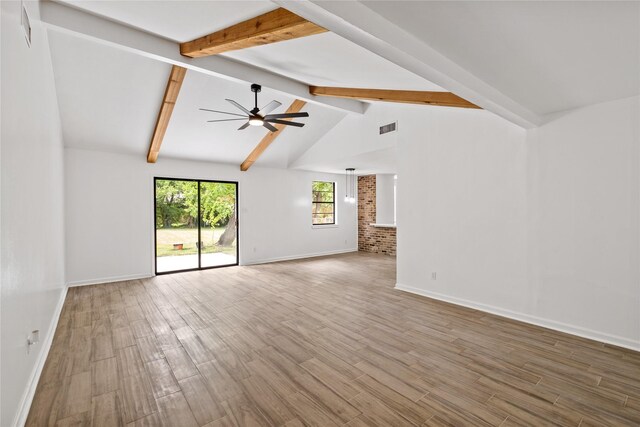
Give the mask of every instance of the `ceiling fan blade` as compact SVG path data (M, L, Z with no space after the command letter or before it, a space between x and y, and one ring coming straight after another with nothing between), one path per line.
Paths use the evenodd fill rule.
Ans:
M246 116L234 113L227 112L215 110L207 109L203 108L199 108L199 110L212 112L225 114L230 115L238 116L240 117L244 117Z
M220 122L233 121L246 120L246 118L239 118L235 119L235 118L233 119L228 119L212 120L206 121L209 122Z
M248 127L249 126L249 122L247 121L246 123L239 128L238 129L238 130L242 130Z
M301 123L288 121L284 120L272 119L268 119L264 121L266 122L280 124L285 125L289 125L298 127L302 127L306 124Z
M265 121L264 123L263 121L263 126L272 132L277 132L278 130L277 128L273 126L269 123Z
M245 113L249 116L253 115L252 114L251 112L239 104L235 101L230 99L226 99L226 101L227 101Z
M275 100L273 100L259 111L258 114L263 116L267 114L282 105L281 103Z
M275 119L288 118L309 117L309 114L306 112L299 112L297 113L292 113L272 114L268 115L263 118L268 119Z

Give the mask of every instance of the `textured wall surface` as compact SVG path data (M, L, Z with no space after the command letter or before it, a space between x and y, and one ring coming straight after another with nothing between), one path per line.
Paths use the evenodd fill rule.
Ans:
M376 175L358 176L358 251L377 253L396 256L396 228L376 227L369 225L376 222Z

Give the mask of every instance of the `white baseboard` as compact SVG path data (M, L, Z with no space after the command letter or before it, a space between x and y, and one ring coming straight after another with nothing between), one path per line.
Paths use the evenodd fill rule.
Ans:
M425 290L403 284L397 283L395 288L399 290L442 301L470 308L519 321L589 339L622 347L637 351L640 351L640 342L630 339L588 329L552 320L517 312L502 308L484 304Z
M321 252L290 256L270 258L265 259L253 260L246 262L241 263L241 265L255 265L276 262L318 257L333 255L355 252L359 250L356 248L350 248L348 249L337 250L331 251Z
M85 286L92 285L130 280L134 280L152 277L154 276L151 274L146 273L142 274L120 276L116 276L110 277L76 281L68 282L66 286L70 287Z
M25 425L38 383L52 344L53 339L64 303L66 298L68 287L64 286L61 295L54 312L50 325L43 342L38 355L37 361L32 372L26 389L21 399L18 412L14 421L14 426L21 427Z

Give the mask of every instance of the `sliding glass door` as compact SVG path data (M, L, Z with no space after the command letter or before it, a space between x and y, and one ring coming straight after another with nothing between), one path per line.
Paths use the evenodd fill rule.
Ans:
M238 264L237 196L238 186L236 182L195 180L164 178L155 178L155 240L156 274L226 266Z

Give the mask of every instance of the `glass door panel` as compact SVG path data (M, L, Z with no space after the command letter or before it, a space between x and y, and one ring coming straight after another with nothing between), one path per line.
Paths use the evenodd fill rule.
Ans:
M194 181L163 179L155 179L156 232L156 272L160 273L165 272L193 269L199 267L199 261L197 244L198 240L198 183Z
M200 182L200 192L201 208L200 212L201 224L201 268L212 267L237 264L237 221L236 210L237 184L222 182L204 182Z

